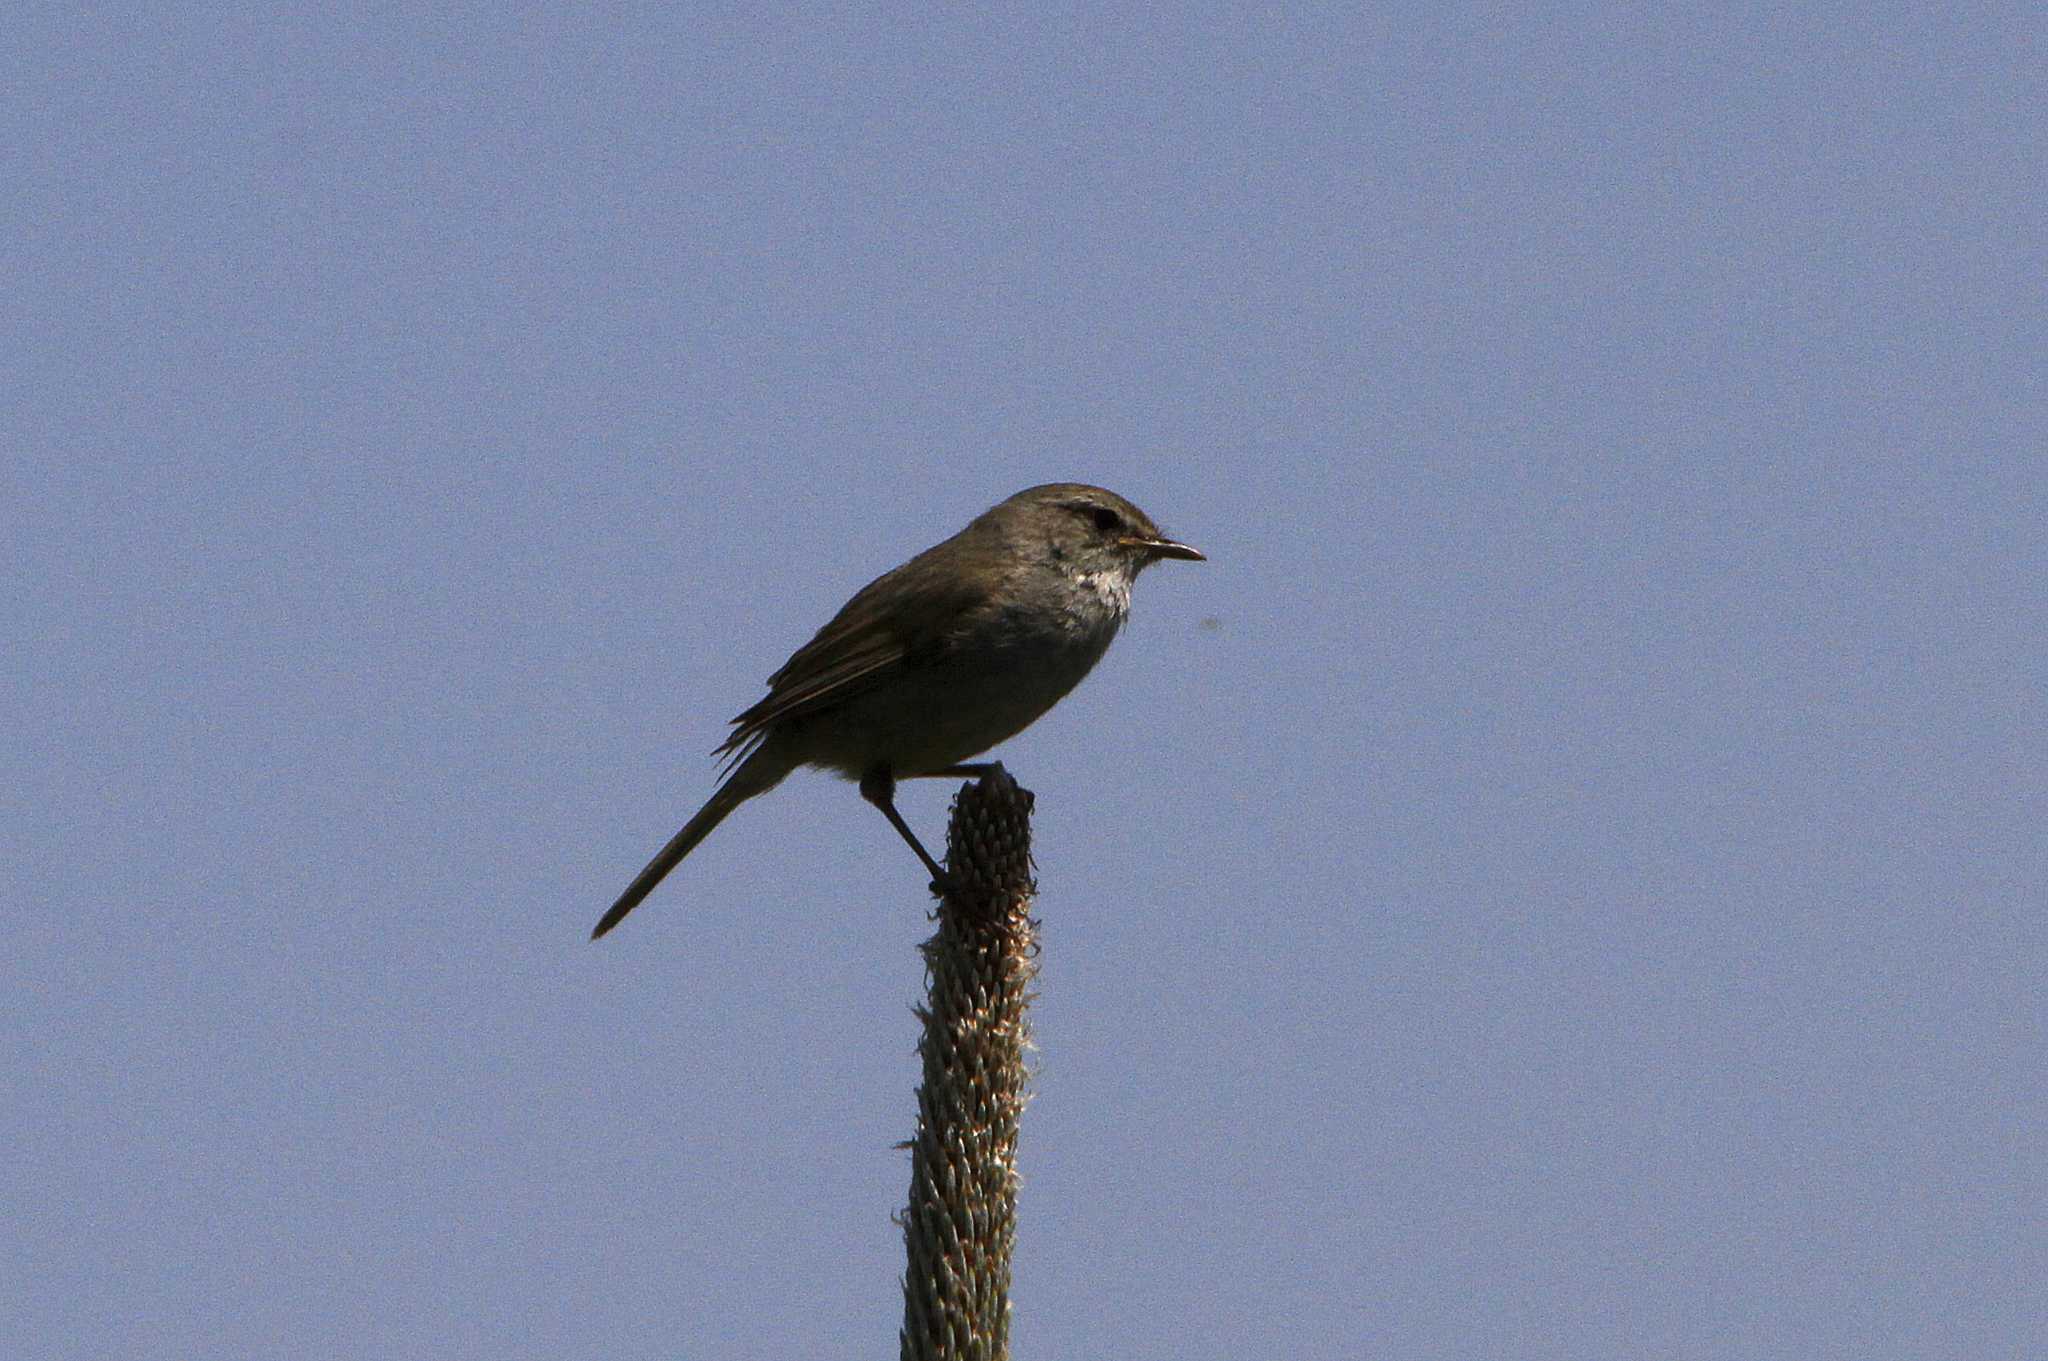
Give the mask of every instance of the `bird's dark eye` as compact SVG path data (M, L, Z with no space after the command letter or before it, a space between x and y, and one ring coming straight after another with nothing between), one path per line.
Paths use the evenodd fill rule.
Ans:
M1092 512L1092 517L1095 528L1100 532L1107 533L1122 527L1122 517L1114 510L1107 507L1095 507Z

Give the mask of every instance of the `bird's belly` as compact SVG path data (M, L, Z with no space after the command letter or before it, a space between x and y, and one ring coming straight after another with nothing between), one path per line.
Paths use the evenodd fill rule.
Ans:
M849 697L844 704L807 719L813 762L856 778L879 763L901 777L929 773L970 759L1023 730L1075 687L1099 659L1109 640L1106 636L1057 647L989 648L970 660L957 656L894 673L886 685Z

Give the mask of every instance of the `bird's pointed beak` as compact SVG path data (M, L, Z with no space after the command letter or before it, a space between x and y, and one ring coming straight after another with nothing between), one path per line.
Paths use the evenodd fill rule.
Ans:
M1144 550L1151 559L1176 559L1194 561L1206 561L1205 555L1192 546L1163 538L1141 537L1125 537L1121 542L1124 546Z

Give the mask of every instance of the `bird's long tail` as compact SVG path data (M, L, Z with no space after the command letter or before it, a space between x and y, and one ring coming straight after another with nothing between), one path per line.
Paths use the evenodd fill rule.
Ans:
M776 786L789 772L792 766L765 747L749 757L643 869L600 920L590 936L594 940L604 936L649 895L662 879L741 803Z

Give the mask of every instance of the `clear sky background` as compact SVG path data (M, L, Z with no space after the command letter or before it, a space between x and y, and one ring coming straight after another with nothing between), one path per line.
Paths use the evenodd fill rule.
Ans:
M756 6L27 9L10 17L0 145L4 436L4 1059L0 1352L10 1357L875 1357L895 1354L925 896L917 864L848 784L806 773L738 813L612 938L585 940L602 908L710 790L724 722L857 586L1030 483L1100 481L1211 556L1146 574L1131 627L1085 686L999 755L1036 793L1044 952L1015 1292L1019 1357L1998 1358L2048 1355L2047 872L2047 68L2039 7L1855 5L842 8L768 14ZM921 783L904 809L935 840L951 786Z

